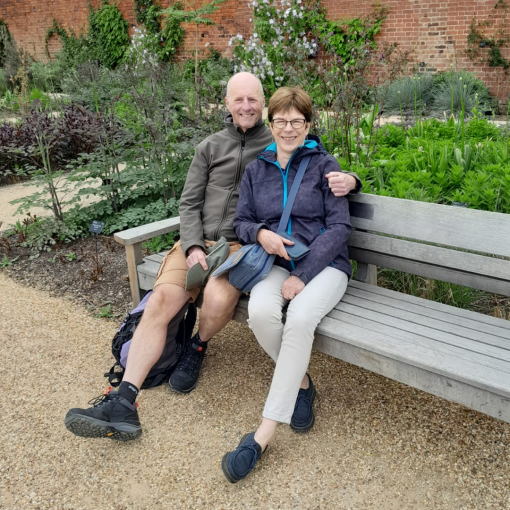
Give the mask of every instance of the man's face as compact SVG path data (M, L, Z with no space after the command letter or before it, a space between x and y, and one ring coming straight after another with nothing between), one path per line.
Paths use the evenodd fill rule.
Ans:
M260 84L254 76L248 73L242 73L236 76L230 81L228 95L225 99L227 108L232 115L234 124L244 131L254 126L261 118L265 102L261 89Z

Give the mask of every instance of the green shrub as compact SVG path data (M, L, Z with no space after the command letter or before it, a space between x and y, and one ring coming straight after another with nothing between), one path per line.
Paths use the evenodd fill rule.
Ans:
M4 70L0 68L0 97L5 94L6 91L8 90L7 81Z
M4 66L7 54L7 49L11 42L12 38L6 22L0 17L0 68Z
M72 29L68 31L54 19L52 26L48 28L46 36L46 50L48 54L48 41L54 35L58 36L62 42L63 46L60 57L66 69L71 69L86 62L96 61L110 69L118 67L122 60L129 44L128 23L124 19L116 4L110 4L108 0L103 0L101 6L96 10L90 5L87 35L81 33L77 35Z
M67 70L63 58L59 57L52 60L46 63L40 62L34 62L31 64L29 69L33 85L40 90L47 92L61 92L61 84L67 72Z
M452 113L458 115L464 112L466 116L472 115L474 107L479 111L493 110L495 104L486 85L472 74L464 70L460 72L450 71L437 74L435 79L436 83L436 88L434 92L434 100L431 106L431 110L437 114L442 114L443 112Z
M129 26L127 22L123 17L116 4L110 4L108 0L103 0L103 3L96 12L91 8L89 20L89 31L87 36L89 40L93 42L95 46L96 58L104 65L110 69L116 68L121 62L124 56L125 51L129 44L128 28Z
M385 113L396 114L408 114L413 113L420 116L422 112L426 112L431 105L434 95L433 91L434 85L434 80L431 74L421 74L408 77L404 77L392 82L387 85L386 89L383 93L385 96L383 105Z
M423 277L389 269L380 269L378 273L379 284L384 287L392 290L460 308L468 309L477 301L481 299L484 294L483 292L458 285L440 281L428 279Z

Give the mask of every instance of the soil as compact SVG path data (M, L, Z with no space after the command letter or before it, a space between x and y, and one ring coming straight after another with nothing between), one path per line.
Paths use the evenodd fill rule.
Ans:
M4 269L6 274L22 284L48 291L51 296L64 297L84 306L95 315L117 318L123 317L131 308L131 297L124 248L116 243L112 237L100 236L96 239L92 237L76 241L71 244L59 246L49 252L42 252L37 258L33 258L30 249L14 246L13 237L6 238L0 233L0 264L5 255L13 263ZM5 239L10 243L10 251L5 243Z

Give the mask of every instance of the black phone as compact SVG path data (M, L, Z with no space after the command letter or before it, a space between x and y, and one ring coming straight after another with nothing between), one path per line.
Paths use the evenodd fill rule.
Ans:
M310 249L305 245L290 235L284 232L277 232L278 235L284 238L294 242L294 245L285 245L286 250L291 259L295 261L299 260L306 256L309 253Z

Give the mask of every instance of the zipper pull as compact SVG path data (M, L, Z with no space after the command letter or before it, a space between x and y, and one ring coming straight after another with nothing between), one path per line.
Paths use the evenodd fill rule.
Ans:
M245 139L243 136L241 139L241 151L244 151L245 147Z

